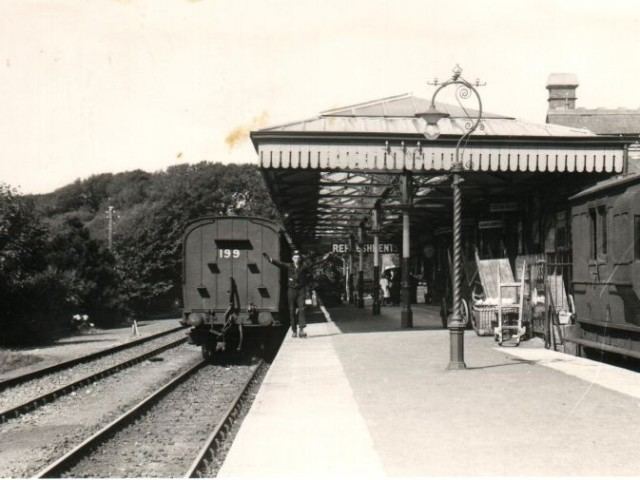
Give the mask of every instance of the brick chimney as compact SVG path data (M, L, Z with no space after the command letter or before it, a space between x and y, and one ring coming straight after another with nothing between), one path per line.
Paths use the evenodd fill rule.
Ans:
M549 75L546 88L549 90L548 105L548 111L569 110L575 109L576 99L576 90L579 85L578 80L576 75L571 73L553 73Z

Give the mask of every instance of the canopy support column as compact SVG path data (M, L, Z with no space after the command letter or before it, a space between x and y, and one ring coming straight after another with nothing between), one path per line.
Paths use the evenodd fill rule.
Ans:
M350 235L349 240L349 251L348 260L349 274L347 280L348 287L349 291L349 298L348 300L350 304L355 304L353 266L354 262L353 257L354 245L354 241L353 236Z
M341 257L344 283L344 290L345 300L348 304L350 297L350 293L348 281L349 272L348 259Z
M358 244L359 248L358 257L358 284L357 291L358 289L357 304L357 308L364 308L364 274L363 270L364 260L363 255L364 257L364 228L361 224L358 228Z
M372 211L372 223L373 245L373 288L372 295L373 299L372 312L373 315L380 315L380 263L379 240L379 205L376 204L375 208Z
M401 270L402 274L401 281L401 328L413 328L413 317L411 307L409 272L410 244L410 214L412 191L412 181L410 171L405 171L401 178L401 190L403 209L402 219L403 223L402 232L402 251Z

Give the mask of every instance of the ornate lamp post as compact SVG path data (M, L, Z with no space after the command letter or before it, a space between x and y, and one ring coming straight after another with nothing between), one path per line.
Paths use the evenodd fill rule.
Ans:
M453 198L453 303L452 315L448 320L448 326L450 334L450 356L449 369L462 369L466 368L464 360L464 331L467 319L463 319L461 315L461 300L460 288L462 268L461 233L461 196L460 185L463 181L461 173L464 169L460 156L460 148L463 143L477 128L480 124L482 119L482 102L478 92L471 83L461 77L462 69L456 64L451 78L443 83L433 82L438 87L433 94L430 105L427 111L415 115L424 119L426 123L424 134L428 140L436 140L440 134L438 123L441 119L449 117L449 113L438 111L435 105L435 100L438 93L448 86L455 85L457 99L467 99L473 93L477 100L479 106L477 116L473 118L469 116L471 123L465 125L465 131L458 140L455 150L455 161L452 166L453 178L452 182ZM476 86L481 85L476 81Z

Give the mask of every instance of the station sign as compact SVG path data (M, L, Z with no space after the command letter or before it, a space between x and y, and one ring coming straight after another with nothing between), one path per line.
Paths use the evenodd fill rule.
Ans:
M379 243L379 253L384 254L393 254L400 253L400 250L399 246L393 243ZM333 243L331 248L331 252L336 253L349 253L350 251L349 243ZM361 246L357 244L355 246L355 252L359 253L361 250L365 253L374 253L374 243L368 243Z
M478 228L482 230L487 229L500 229L504 228L504 222L501 220L489 220L485 221L480 221L478 224Z
M514 212L518 211L518 202L501 202L499 203L490 203L489 208L490 213L510 212Z

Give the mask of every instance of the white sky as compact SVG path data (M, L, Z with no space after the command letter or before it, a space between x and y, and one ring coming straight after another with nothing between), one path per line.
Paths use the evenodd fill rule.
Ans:
M202 161L256 162L256 154L243 132L248 128L303 119L330 108L408 92L427 97L432 90L425 82L435 76L445 80L457 62L470 80L479 77L488 83L481 91L486 110L542 123L546 113L546 79L550 72L573 72L579 76L578 106L639 107L640 2L616 0L451 1L433 0L408 1L342 0L303 1L175 0L66 0L52 1L0 0L0 181L19 187L23 193L46 192L95 173L140 169L156 171L177 163ZM231 146L224 140L235 130L237 141Z

